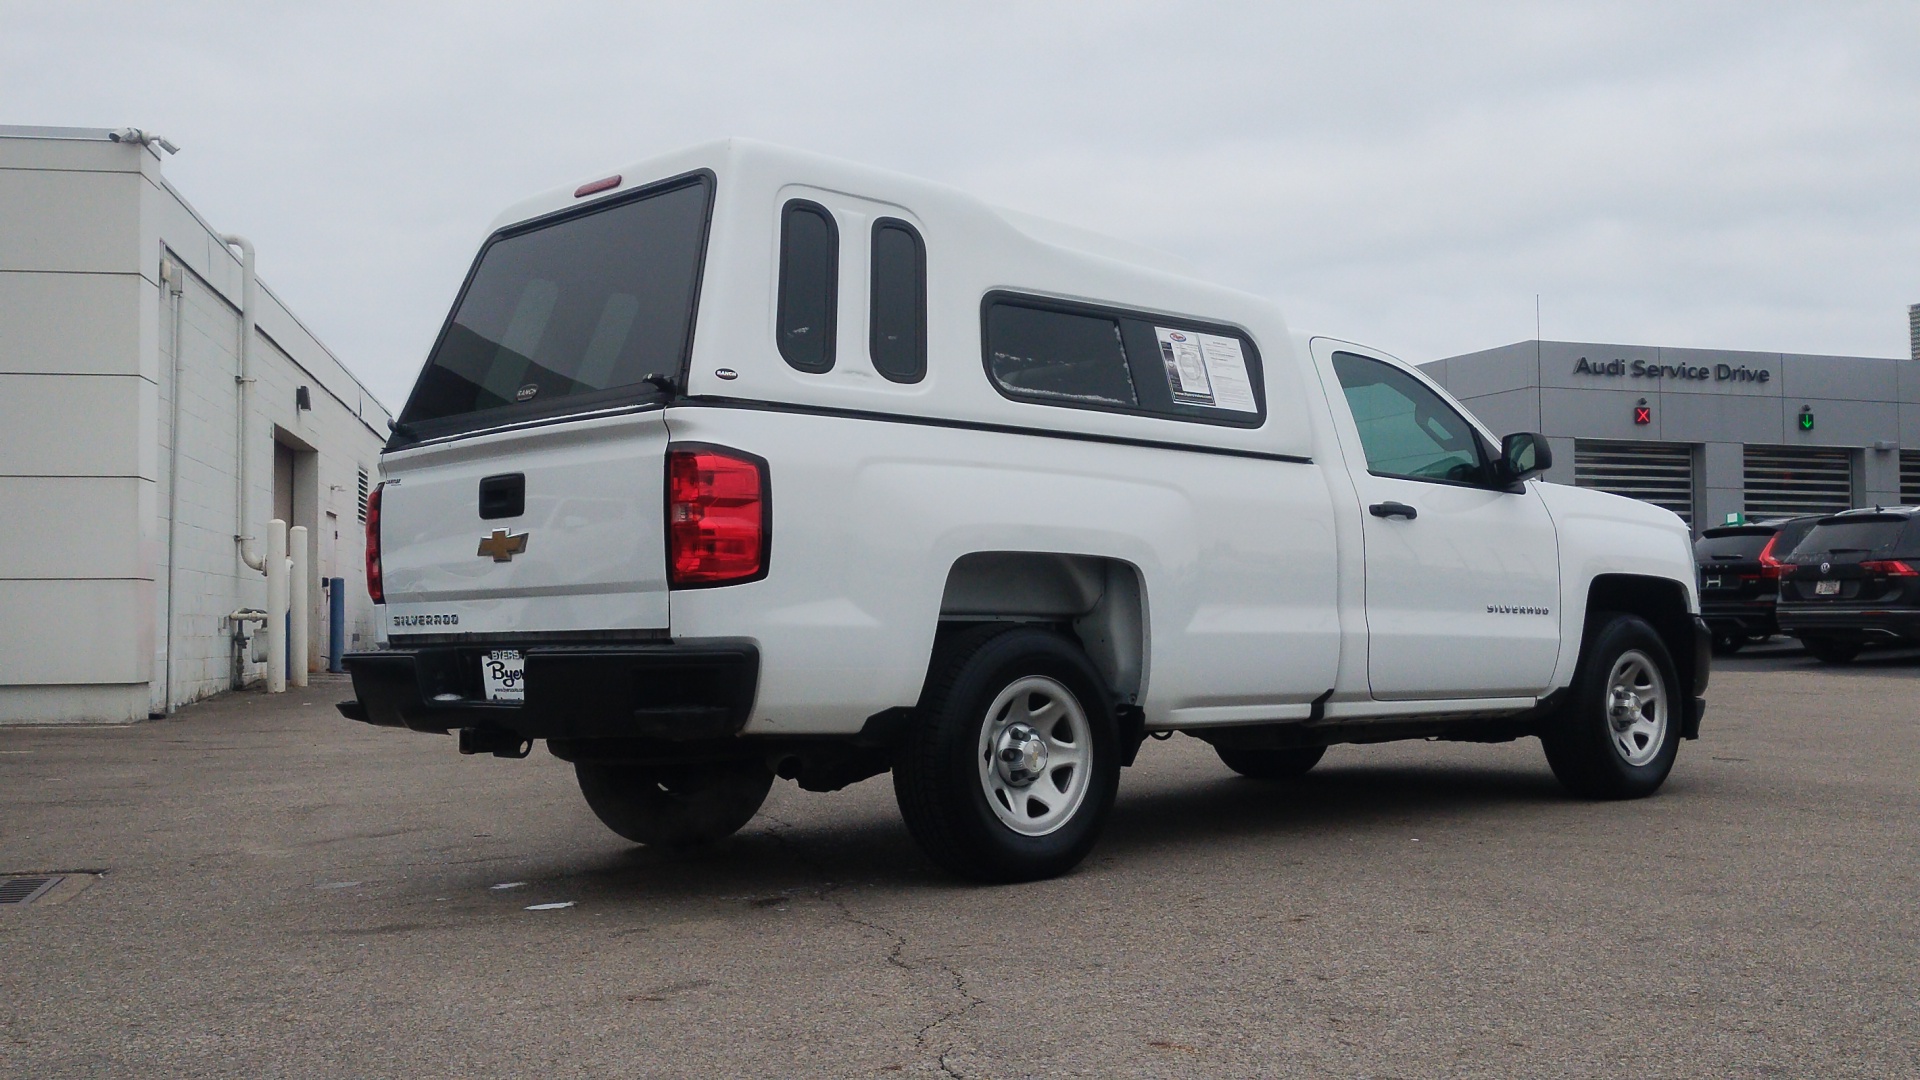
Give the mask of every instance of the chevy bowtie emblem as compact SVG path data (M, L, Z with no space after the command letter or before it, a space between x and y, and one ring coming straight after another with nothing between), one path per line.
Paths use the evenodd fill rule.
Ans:
M495 562L510 562L514 555L525 552L528 544L528 533L510 533L504 529L497 529L479 542L477 556L491 556Z

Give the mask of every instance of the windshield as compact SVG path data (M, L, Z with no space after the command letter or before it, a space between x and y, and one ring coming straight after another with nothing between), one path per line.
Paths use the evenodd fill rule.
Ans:
M678 378L690 343L712 185L710 178L700 177L576 216L496 236L485 248L400 418L400 427L413 437L451 433L505 420L547 414L659 392L645 385L650 377Z
M1829 520L1818 524L1794 550L1795 559L1801 561L1831 554L1873 554L1893 548L1898 542L1905 524L1903 517L1873 517L1867 518Z

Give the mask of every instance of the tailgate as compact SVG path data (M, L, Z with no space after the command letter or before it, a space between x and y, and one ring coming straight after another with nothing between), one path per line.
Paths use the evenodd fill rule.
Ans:
M472 437L394 453L385 458L381 529L388 634L484 635L533 632L666 629L668 622L664 521L665 420L658 408ZM482 481L489 487L489 517L482 517Z

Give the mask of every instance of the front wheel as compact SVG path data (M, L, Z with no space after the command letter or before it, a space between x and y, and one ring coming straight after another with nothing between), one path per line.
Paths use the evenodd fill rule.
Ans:
M1590 620L1580 662L1565 703L1542 727L1541 737L1551 769L1565 787L1584 797L1614 799L1643 797L1655 793L1668 777L1677 755L1680 730L1681 691L1672 660L1661 638L1644 619L1626 614L1600 614Z
M655 847L690 848L715 843L739 831L757 812L770 791L774 773L756 760L673 766L642 766L590 761L576 762L576 774L582 793L596 816L612 831L633 842Z
M911 835L932 860L957 875L983 881L1006 882L1042 879L1067 872L1089 853L1112 804L1118 781L1119 751L1114 704L1099 675L1077 645L1060 634L1028 627L986 626L955 634L937 651L915 724L901 746L893 775L896 798Z

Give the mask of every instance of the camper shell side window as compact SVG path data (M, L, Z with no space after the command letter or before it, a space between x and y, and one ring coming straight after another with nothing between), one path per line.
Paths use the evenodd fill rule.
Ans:
M1000 292L987 294L982 303L983 362L990 382L1000 394L1014 400L1235 427L1258 428L1266 418L1263 374L1258 349L1244 331L1212 322Z
M812 200L789 200L782 209L776 334L779 351L791 368L815 374L829 372L834 367L838 265L838 228L832 212Z
M926 375L927 337L926 249L919 233L911 224L897 218L883 217L874 222L871 239L870 356L876 371L891 382L917 383Z

